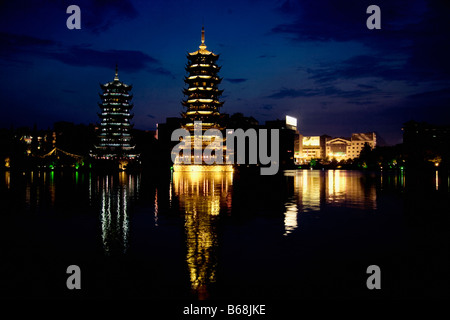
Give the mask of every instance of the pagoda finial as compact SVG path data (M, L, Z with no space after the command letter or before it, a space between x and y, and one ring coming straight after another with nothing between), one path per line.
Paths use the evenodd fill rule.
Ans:
M118 64L116 64L115 76L114 80L117 81L119 80L118 73Z
M205 50L207 46L205 44L205 32L204 27L202 24L202 29L201 44L199 47L201 50Z
M202 44L204 44L205 40L205 32L203 24L202 26Z

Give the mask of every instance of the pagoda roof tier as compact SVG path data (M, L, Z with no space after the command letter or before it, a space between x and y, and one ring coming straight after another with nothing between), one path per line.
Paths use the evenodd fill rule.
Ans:
M187 68L204 68L221 69L221 66L219 66L215 63L203 62L202 61L198 62L188 61L185 66L185 70Z
M188 96L188 101L193 100L201 99L202 101L207 100L218 100L220 93L215 91L199 91L189 92L188 90L189 93L184 92L185 95Z
M105 99L101 102L103 106L104 105L109 105L117 107L125 107L133 105L128 101L127 100L121 101L110 101L109 99Z
M221 78L216 75L202 74L197 74L199 75L195 75L185 76L185 81L188 80L194 80L198 81L199 80L203 81L212 80L222 80L222 78Z
M116 128L120 126L120 127L129 128L133 126L129 123L117 122L103 122L102 121L101 126L115 126L110 128Z
M104 118L109 118L114 117L119 118L132 119L134 116L134 114L125 113L113 112L104 112L102 113L97 113L98 116L103 119Z
M221 102L217 100L211 99L192 99L188 100L183 100L182 103L184 105L192 105L197 106L206 105L206 106L213 105L215 106L220 105L220 106L225 102Z
M217 111L186 111L188 112L184 112L181 114L183 118L187 118L198 117L206 117L211 116L216 117L220 116L220 113ZM207 113L202 113L204 112L209 112Z
M223 130L224 128L224 126L214 122L203 122L202 125L202 131L205 131L209 129L214 129ZM194 127L195 126L194 121L186 121L182 127L185 129L187 129L189 131L193 131L195 130Z
M198 75L200 76L195 76L185 77L184 82L190 85L200 82L200 83L204 82L208 83L212 83L216 85L221 83L223 79L216 76L212 77L213 76L202 76ZM194 86L197 87L197 85Z
M210 95L212 94L207 95L203 95L197 94L199 95L189 95L186 100L185 98L183 101L189 103L201 102L201 104L207 104L205 105L212 103L216 101L217 103L219 100L219 96L217 95Z
M218 88L206 87L190 87L192 88L187 88L183 89L183 94L190 96L190 95L195 93L198 94L207 94L211 96L217 96L215 97L222 95L222 94L224 90L219 90Z
M187 64L185 68L186 71L189 72L206 70L207 71L210 73L217 73L220 71L221 67L214 64L210 64L202 63L199 64L195 63L193 64Z
M193 70L189 70L188 75L189 73L188 77L201 76L207 76L216 77L218 73L216 70L207 70L199 69L195 69Z
M196 61L194 60L205 58L210 59L210 61L216 61L219 57L220 56L219 54L215 54L205 49L200 49L196 51L191 53L189 53L188 52L187 57L189 60Z
M184 114L189 117L197 114L202 116L206 116L215 115L215 114L220 115L219 109L221 108L219 107L213 107L215 108L206 109L202 109L190 108L186 109L186 111L180 114Z
M186 112L199 111L217 111L217 113L222 106L223 106L223 102L219 104L205 106L203 105L197 105L187 104L183 106L186 108Z
M201 121L205 123L217 123L220 118L220 114L208 115L207 116L199 114L200 115L187 115L182 117L187 121L192 122L197 121Z
M195 103L197 104L192 103L188 103L185 101L181 101L182 105L183 105L189 109L194 110L213 110L222 107L222 106L224 102L212 103Z
M122 89L127 92L128 90L129 92L132 88L132 85L130 85L124 84L124 83L117 80L114 80L114 81L106 83L107 84L100 84L100 86L103 90L112 89Z
M111 102L99 102L98 105L102 108L117 108L128 109L132 109L134 106L134 104L127 103Z
M130 100L134 97L133 96L132 94L116 92L102 92L104 93L99 93L100 98L107 98L105 97L112 98L118 98Z

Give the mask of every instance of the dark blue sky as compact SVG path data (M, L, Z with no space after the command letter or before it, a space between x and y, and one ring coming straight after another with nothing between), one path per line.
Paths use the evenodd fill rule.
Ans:
M205 25L207 49L220 54L225 104L222 111L228 113L242 112L263 122L290 114L298 118L301 134L308 135L350 136L354 132L376 131L389 145L401 142L401 125L409 120L450 123L450 45L449 41L450 1L311 0L173 1L169 0L25 1L0 2L0 84L2 95L0 126L5 127L37 124L38 128L47 128L59 119L84 124L97 122L99 84L113 80L115 64L119 64L119 80L133 85L135 128L154 130L157 122L164 122L166 117L178 116L182 109L181 103L186 53L197 50L200 40L202 21ZM381 9L381 30L368 30L366 26L366 7L376 3ZM68 30L66 9L71 3L81 7L81 30Z

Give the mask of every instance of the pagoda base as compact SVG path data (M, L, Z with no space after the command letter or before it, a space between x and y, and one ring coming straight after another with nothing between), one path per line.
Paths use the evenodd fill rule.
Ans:
M173 171L176 172L232 172L235 170L234 169L233 165L229 164L217 165L196 165L174 164L173 167Z

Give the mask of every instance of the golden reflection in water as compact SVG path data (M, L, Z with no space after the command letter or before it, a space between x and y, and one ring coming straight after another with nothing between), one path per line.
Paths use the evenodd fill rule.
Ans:
M102 231L102 241L105 253L109 255L117 252L124 253L128 250L129 228L128 203L129 199L135 196L136 188L136 184L135 177L127 174L126 172L121 172L117 175L108 175L97 178L96 189L97 193L100 194L101 208L101 213L100 215Z
M179 198L180 206L185 212L185 228L187 248L187 254L186 259L190 276L191 289L198 298L202 300L208 297L208 286L216 281L217 258L216 253L218 242L216 228L216 223L220 212L221 206L229 212L231 209L231 197L233 174L232 172L194 172L173 172L173 186L174 194Z
M285 204L285 208L286 208L284 220L285 231L284 236L286 236L292 232L297 228L297 219L298 211L297 204L294 199Z
M285 231L284 235L286 236L298 228L298 214L304 212L320 211L321 205L341 206L345 206L349 208L364 209L376 209L376 190L375 185L368 182L366 177L359 172L335 170L324 171L312 170L286 170L284 174L288 177L293 177L293 193L285 204L285 216L284 221ZM405 177L401 177L403 185Z
M376 209L376 190L375 185L367 181L368 177L357 171L351 171L331 170L326 173L325 179L328 180L327 187L325 194L327 204L331 204L337 206L344 205L349 208L364 209Z
M5 172L5 183L8 189L10 189L10 171L8 170L6 171Z
M436 170L435 177L435 184L436 192L439 188L439 183L438 170Z

